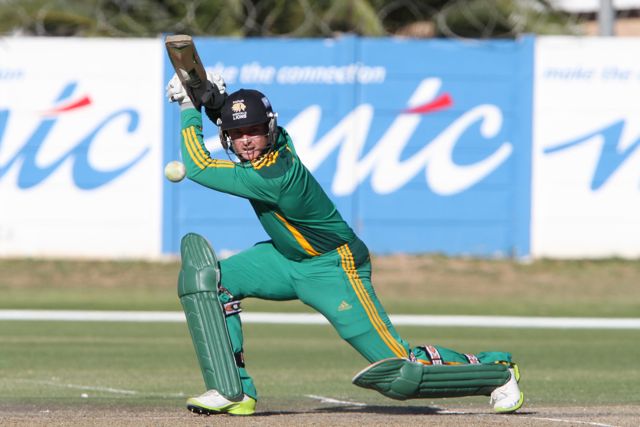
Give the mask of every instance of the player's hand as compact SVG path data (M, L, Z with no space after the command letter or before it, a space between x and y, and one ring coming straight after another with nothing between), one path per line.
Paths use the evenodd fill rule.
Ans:
M202 104L205 108L205 112L212 122L216 123L218 118L220 117L220 111L227 97L226 84L221 76L208 71L207 72L207 88L203 97L202 98Z
M206 91L213 92L216 98L221 99L226 93L226 84L221 75L212 73L211 71L206 71L208 87ZM219 108L224 102L224 100L220 101L216 101L216 103L211 105L212 108Z
M176 102L180 105L181 109L194 108L194 106L186 91L176 73L174 75L168 83L166 87L166 96L170 102Z

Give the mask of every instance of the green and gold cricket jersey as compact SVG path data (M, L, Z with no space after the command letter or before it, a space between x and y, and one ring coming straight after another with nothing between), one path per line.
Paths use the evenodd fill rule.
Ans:
M189 178L202 185L223 192L248 199L264 229L271 238L276 249L291 260L300 260L320 255L357 239L353 231L343 219L333 203L312 175L300 160L286 131L280 127L279 137L273 150L255 161L238 163L227 160L213 160L203 143L201 114L195 109L182 111L182 154ZM354 256L357 262L368 257L368 252L364 244L358 242Z

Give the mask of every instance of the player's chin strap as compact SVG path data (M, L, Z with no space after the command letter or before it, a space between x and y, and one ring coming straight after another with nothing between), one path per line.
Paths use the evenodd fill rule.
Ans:
M278 114L275 112L269 112L267 115L269 119L268 122L268 137L267 144L264 151L261 155L269 154L275 148L279 135L279 130L277 122L277 118ZM222 122L220 118L218 118L215 123L219 128L219 139L222 146L225 151L229 156L231 158L229 154L230 152L239 159L241 159L234 150L232 140L227 131L222 130Z
M225 319L225 312L230 315L239 312L239 304L229 304L237 301L229 301L223 309L218 293L220 273L216 256L208 242L200 235L189 233L183 237L181 244L182 267L179 276L178 293L184 312L207 390L215 389L223 396L232 401L241 401L244 395L238 369L243 363L241 355L234 354Z
M509 365L500 363L486 364L436 365L427 365L401 358L389 358L377 362L369 366L360 372L353 378L352 383L358 386L375 390L388 397L399 400L423 398L459 397L477 395L490 395L492 391L506 383L510 377Z

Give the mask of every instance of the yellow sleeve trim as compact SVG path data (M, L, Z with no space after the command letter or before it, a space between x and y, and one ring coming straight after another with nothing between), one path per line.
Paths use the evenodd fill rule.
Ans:
M220 160L213 159L211 163L206 167L211 168L233 168L237 165L234 163L230 161Z
M295 239L300 245L308 254L312 256L317 256L321 254L316 251L298 230L294 227L283 217L277 213L274 213L275 215L284 225L292 234Z
M193 161L199 169L212 168L232 168L236 166L233 162L226 160L216 160L209 157L205 152L202 147L197 141L197 136L195 132L195 127L191 126L182 130L182 134L184 139L185 145L190 156Z
M201 162L206 166L212 160L204 151L198 140L197 136L195 132L195 126L191 126L186 129L189 139L196 156L201 160Z
M191 135L189 134L188 129L183 129L182 132L183 140L191 159L195 163L198 168L203 169L205 168L205 166L202 159L198 156L196 151L194 150L193 143L191 139Z

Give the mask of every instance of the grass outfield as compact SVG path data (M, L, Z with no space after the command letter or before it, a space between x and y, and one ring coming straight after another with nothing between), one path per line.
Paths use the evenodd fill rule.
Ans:
M612 317L638 317L640 313L640 262L613 259L601 261L538 261L526 264L505 260L482 260L424 256L395 255L373 258L373 280L378 295L389 314L436 314ZM40 260L0 260L0 309L159 310L181 310L175 293L179 264L175 261L161 263ZM249 311L311 311L299 302L276 303L248 300L243 303Z
M239 422L237 418L200 419L184 411L185 396L202 393L203 383L185 324L0 321L0 425L102 425L112 427L128 425L209 425L213 422L232 425L411 425L425 422L437 426L549 425L549 423L636 426L640 415L640 371L637 361L640 350L640 330L577 330L397 327L400 333L414 345L434 343L470 353L488 350L510 350L522 368L522 388L526 395L525 408L512 418L491 417L487 397L442 400L392 401L374 392L351 386L350 378L367 364L329 326L245 324L247 367L256 380L261 398L258 410L261 417ZM596 261L540 261L529 264L504 261L401 255L374 258L374 285L389 314L463 314L545 316L640 317L640 262L616 260ZM10 260L0 260L0 309L181 310L175 293L178 263ZM310 311L299 302L276 303L246 300L245 311ZM366 404L366 407L322 402L310 395ZM448 414L437 408L452 409Z
M185 324L31 322L0 322L1 362L0 402L4 405L35 405L42 408L52 405L69 407L142 406L183 407L185 396L201 393L203 385ZM462 328L430 328L402 327L399 332L414 343L432 342L470 352L495 349L510 349L523 367L521 384L528 406L576 405L639 404L640 374L637 361L640 331L608 331L512 329L499 330ZM305 395L313 395L383 406L421 405L488 407L487 397L461 399L396 402L350 384L351 377L365 365L365 361L327 326L275 325L245 325L247 366L256 380L261 397L261 407L274 411L307 410L318 407L319 401Z

